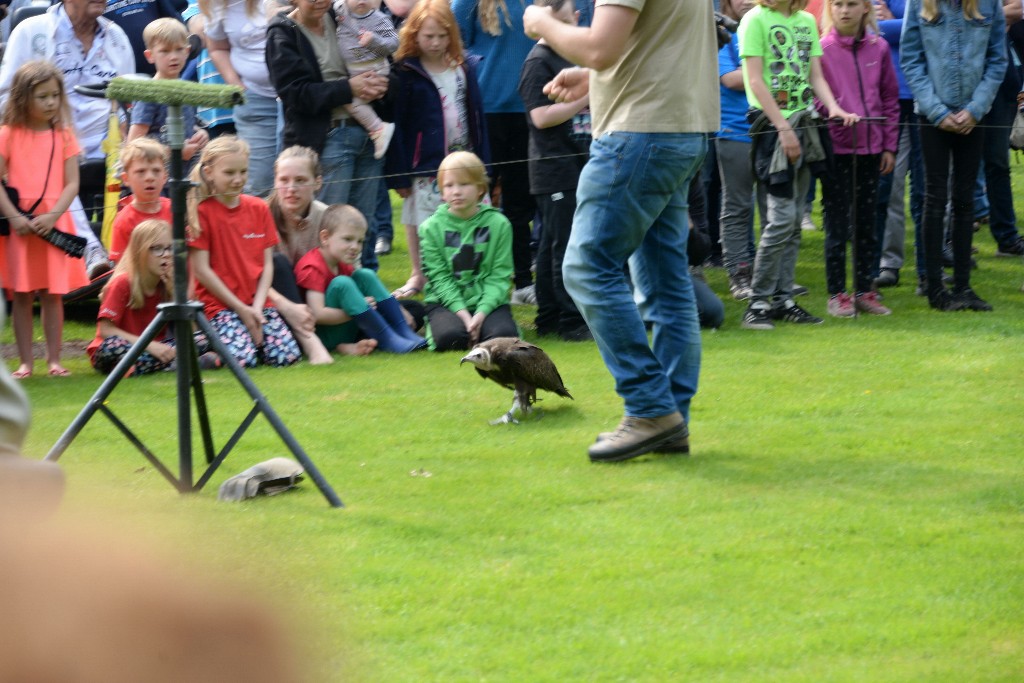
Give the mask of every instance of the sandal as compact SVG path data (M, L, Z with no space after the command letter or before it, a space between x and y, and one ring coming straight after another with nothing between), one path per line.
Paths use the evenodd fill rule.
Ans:
M58 366L58 367L49 368L48 375L52 377L67 377L71 375L71 372L65 368Z
M25 370L19 369L11 373L11 376L15 379L19 380L29 378L32 374L32 370Z

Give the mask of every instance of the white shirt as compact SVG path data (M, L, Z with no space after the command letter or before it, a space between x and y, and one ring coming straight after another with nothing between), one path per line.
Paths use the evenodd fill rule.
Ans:
M110 111L110 101L102 98L92 98L77 94L74 90L74 85L95 84L135 71L135 56L128 38L121 28L103 16L98 19L98 30L88 53L84 52L62 4L52 6L45 14L27 19L16 27L5 50L0 70L0 108L6 104L13 75L22 64L34 59L45 59L55 64L63 72L66 91L80 145L86 159L104 158L101 144L106 136Z

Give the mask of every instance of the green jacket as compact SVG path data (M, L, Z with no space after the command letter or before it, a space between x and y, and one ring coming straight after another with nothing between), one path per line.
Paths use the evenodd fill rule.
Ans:
M454 312L465 309L474 314L481 312L487 315L500 306L509 303L513 269L511 224L500 211L490 206L481 205L478 213L466 221L449 213L447 205L443 204L419 228L422 265L427 281L424 296L425 303L439 303Z

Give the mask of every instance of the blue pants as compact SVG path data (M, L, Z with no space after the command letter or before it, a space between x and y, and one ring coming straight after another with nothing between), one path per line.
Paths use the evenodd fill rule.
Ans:
M323 186L319 199L327 204L350 204L360 211L367 220L368 224L361 261L362 267L377 271L379 264L375 253L376 231L373 219L378 199L378 190L383 169L383 160L373 159L374 146L366 131L353 120L347 120L345 124L329 131L320 159L323 170Z
M577 189L578 205L563 265L564 282L593 334L604 361L616 383L616 391L624 400L626 416L658 417L679 411L688 417L690 400L696 391L700 365L700 335L693 287L688 270L687 247L688 229L687 198L690 182L701 166L707 149L706 134L635 133L613 132L594 140ZM634 284L648 304L648 316L653 325L653 346L650 342L623 269L628 258Z
M283 115L281 106L277 99L265 97L250 92L246 94L246 103L234 108L234 118L237 135L250 145L249 171L246 192L265 198L273 188L274 180L273 165L280 150L280 144L283 128Z

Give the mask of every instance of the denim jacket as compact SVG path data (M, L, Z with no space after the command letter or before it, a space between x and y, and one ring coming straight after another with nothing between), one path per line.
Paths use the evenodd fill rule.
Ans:
M967 109L978 122L988 112L1006 72L1005 23L1001 0L977 0L982 19L964 18L961 3L948 0L938 0L938 17L933 21L926 21L920 16L922 0L908 0L901 41L900 63L915 100L918 112L937 126L949 113Z

